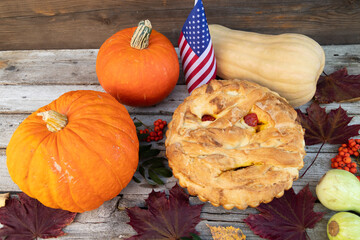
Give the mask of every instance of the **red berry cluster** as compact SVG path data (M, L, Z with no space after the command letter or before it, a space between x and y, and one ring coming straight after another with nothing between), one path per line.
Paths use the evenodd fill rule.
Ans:
M341 169L348 171L354 174L357 173L357 164L356 162L352 162L351 156L359 157L360 141L360 139L349 139L347 144L343 144L339 147L337 156L331 159L331 166L332 168ZM356 177L360 180L360 175Z
M158 141L162 139L163 139L163 134L164 136L163 129L167 126L167 122L162 120L163 119L159 119L154 122L154 130L152 131L149 130L149 128L144 129L139 131L140 134L148 134L147 138L143 141L149 142L154 141Z

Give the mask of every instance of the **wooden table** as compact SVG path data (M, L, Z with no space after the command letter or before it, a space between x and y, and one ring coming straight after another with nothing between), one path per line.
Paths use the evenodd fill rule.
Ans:
M69 90L87 89L103 91L97 80L95 69L97 50L93 49L83 50L58 50L4 51L0 52L0 193L10 192L15 193L20 191L10 178L7 171L5 149L13 133L22 120L26 118L30 113L47 104ZM132 181L116 198L107 202L97 209L86 213L78 214L74 222L65 228L68 235L59 239L120 239L136 234L131 226L127 224L129 220L124 208L135 206L144 206L144 200L153 189L144 182L138 184ZM250 213L257 213L256 209L250 208L243 210L225 210L221 207L214 207L207 202L203 208L201 216L203 220L197 227L203 239L211 239L210 232L206 224L220 226L229 226L240 227L250 240L260 238L252 233L243 220ZM175 109L188 94L182 77L180 77L179 82L170 96L161 103L153 107L143 108L126 107L133 118L137 117L150 126L154 120L161 118L169 122ZM343 67L347 67L350 74L360 74L360 45L339 45L337 46L323 46L326 54L326 61L325 72L330 73ZM330 169L330 160L336 153L338 146L325 145L316 162L304 177L294 182L294 188L296 192L309 183L311 191L315 194L315 187L320 177ZM326 211L327 213L322 221L318 223L314 229L308 230L310 237L317 240L326 239L326 225L328 220L334 213L323 207L320 203L316 203L314 211ZM360 102L344 103L340 106L347 111L350 116L354 116L351 124L360 123ZM306 147L305 165L300 174L304 171L314 157L320 145ZM164 186L155 188L155 191L170 189L175 183L177 179L169 178ZM164 153L164 140L153 144ZM325 105L327 110L337 108L341 104L329 104ZM191 202L195 204L201 202L195 197L191 197ZM304 112L309 103L299 108Z

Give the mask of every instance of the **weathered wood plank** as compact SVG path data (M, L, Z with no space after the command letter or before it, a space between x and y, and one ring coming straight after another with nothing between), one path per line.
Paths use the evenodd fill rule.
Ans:
M83 50L79 50L50 50L28 51L0 51L0 85L92 85L98 85L99 83L96 75L95 68L96 58L98 49L87 49ZM329 74L346 66L350 74L360 74L360 44L352 45L322 46L325 52L326 58L326 63L324 71ZM182 69L179 76L178 84L185 84ZM180 51L176 48L177 53Z
M5 85L0 85L0 95L2 99L0 103L0 113L28 113L32 112L40 107L49 103L68 91L81 90L92 90L105 92L100 85L23 85L17 85L13 86ZM185 85L177 85L172 93L163 101L157 105L150 107L143 108L127 107L128 111L132 113L158 114L162 115L171 114L188 94Z
M304 177L294 182L294 188L297 190L302 187L308 183L313 187L317 184L318 181L324 173L330 169L330 159L337 155L334 153L328 153L322 152L312 167L308 171ZM7 192L5 191L15 192L20 191L16 184L12 181L7 170L6 161L6 156L5 149L0 149L0 192ZM146 194L150 193L153 188L152 186L143 181L141 183L137 183L132 180L127 187L123 190L121 194ZM299 175L301 175L309 165L317 154L314 152L308 152L304 159L304 167L300 171ZM166 184L157 188L159 191L165 187L173 186L176 181L174 177L168 179L164 179ZM137 174L135 175L142 181L142 177ZM164 150L162 150L161 156L165 156ZM332 149L337 149L334 145Z
M73 223L64 230L69 234L62 239L112 239L129 237L135 233L133 229L127 224L128 218L124 210L125 208L135 206L145 207L144 200L147 196L154 188L148 185L143 182L139 184L132 181L121 193L121 199L118 197L105 203L99 208L93 211L79 214ZM198 225L197 229L200 233L203 239L211 239L209 231L205 224L220 226L229 226L240 227L248 237L247 239L258 239L242 221L251 213L256 213L256 210L249 208L245 210L234 209L230 210L226 210L221 207L214 207L210 204L206 202L201 215L203 221ZM329 168L329 160L334 154L320 154L317 161L309 171L304 179L300 179L294 182L293 188L298 191L308 183L311 190L315 195L315 187L320 178ZM18 187L13 183L8 175L5 163L6 159L4 150L0 150L0 179L1 185L0 192L4 192L8 191L15 192L19 191ZM312 239L325 239L327 221L333 213L325 209L321 204L316 204L316 211L326 211L328 213L322 221L318 223L315 229L308 232ZM165 186L155 188L155 191L162 191L170 188L176 183L176 178L169 178ZM306 155L304 170L315 155L315 153ZM195 197L191 197L191 204L201 204L200 200ZM123 211L116 211L117 205Z
M148 195L136 195L135 197L127 195L128 196L118 197L109 201L99 208L93 211L83 213L78 215L73 223L65 228L68 235L60 239L97 239L101 238L112 239L125 238L134 235L135 231L126 223L129 219L124 209L130 207L136 206L145 207L144 200ZM202 240L212 239L210 231L207 226L207 224L211 226L232 226L241 228L248 239L261 239L255 236L243 220L250 214L257 214L256 210L252 208L245 210L225 210L220 207L216 208L207 202L203 207L201 216L202 220L196 229L200 232ZM318 223L314 229L307 231L311 239L326 239L326 225L328 220L334 213L325 208L320 204L316 202L314 209L317 212L326 212L324 218ZM200 204L197 198L191 197L190 200L191 204ZM122 210L116 210L117 206Z
M12 134L20 122L39 107L49 103L63 93L71 90L88 89L103 91L97 83L94 66L97 50L91 50L29 51L12 51L0 52L0 174L0 192L20 192L19 188L12 182L7 170L5 148ZM132 181L121 193L118 197L105 203L98 209L78 215L74 223L65 228L68 235L60 239L122 239L136 233L127 223L129 219L123 209L137 205L141 207L145 206L144 200L153 188L144 182L138 184ZM221 207L214 207L207 202L203 208L201 216L204 220L196 227L203 239L211 239L209 230L206 224L213 225L241 227L248 239L261 239L252 233L243 220L251 213L256 213L256 209L237 210L239 209L226 210ZM147 108L137 108L127 107L132 117L137 117L150 126L158 117L170 122L172 113L188 94L184 85L178 85L170 96L162 103L156 106ZM350 46L324 46L328 58L326 72L330 73L332 69L347 66L351 74L358 74L360 65L359 56L360 45L355 45L355 49ZM294 182L293 188L298 191L308 183L313 194L315 193L315 187L321 176L330 169L330 159L334 156L338 146L326 144L314 165L303 178ZM315 211L323 211L327 212L323 220L316 225L315 229L308 231L311 239L326 239L326 223L334 212L327 210L320 204L316 202ZM336 108L340 105L354 117L352 124L360 124L360 103L331 104L325 105L328 110ZM319 145L306 147L307 154L304 160L305 165L300 174L305 170L315 156ZM168 190L178 181L174 178L169 178L164 186L155 188L155 191ZM164 153L164 140L153 144ZM191 196L190 201L194 204L201 203L199 199ZM3 58L4 54L10 53L11 57ZM309 104L299 107L304 111ZM67 73L61 74L55 72L60 70ZM71 77L73 82L69 80L61 81ZM90 80L85 79L89 74ZM88 64L93 66L86 68Z
M0 51L0 85L18 85L22 84L35 85L50 85L54 84L61 85L99 85L96 73L96 68L95 66L98 49L89 49L85 50L63 50L15 51ZM178 84L184 84L184 75L181 68L180 69ZM175 48L176 52L179 53L178 48Z
M60 239L114 239L130 237L136 233L127 223L129 219L126 213L125 209L131 207L137 206L142 207L146 207L144 200L148 197L147 193L134 195L128 194L123 194L111 200L106 202L96 210L78 214L73 223L66 227L64 230L68 235ZM201 215L202 221L196 228L200 233L203 240L212 239L207 224L211 226L232 226L241 228L248 239L259 239L259 237L255 236L243 220L250 214L255 214L258 212L253 208L249 208L245 210L234 209L230 210L226 210L221 207L215 207L206 202L203 207ZM326 226L328 219L335 213L323 207L320 203L316 203L314 210L317 212L325 212L327 213L321 221L316 226L313 230L308 230L311 239L326 239ZM203 204L197 197L190 197L190 204ZM170 189L173 185L162 189L156 189L155 191L162 191Z
M128 237L136 233L127 223L129 220L124 209L135 206L145 207L144 199L146 199L148 195L154 188L145 188L139 184L133 182L124 189L120 196L106 202L97 209L92 211L83 213L78 215L73 223L65 228L68 235L60 239L112 239ZM251 208L244 210L235 209L227 210L221 207L213 207L210 203L205 203L200 217L204 220L197 226L197 230L200 232L202 239L211 239L209 231L206 224L213 226L229 226L240 227L247 236L247 239L259 239L251 231L243 221L249 214L253 214L257 212L255 209ZM312 239L326 239L326 223L333 213L325 208L320 204L315 204L315 211L322 211L327 212L323 220L316 225L316 228L308 232ZM175 179L171 178L166 185L155 189L155 191L162 191L170 189L175 183ZM297 181L294 185L295 192L300 190L306 183ZM201 204L202 202L197 197L190 197L191 204ZM310 181L310 189L314 194L314 189L318 179ZM141 190L136 192L131 191L127 193L126 189L132 189L137 188ZM0 174L0 182L4 182ZM0 160L1 165L3 165Z
M36 49L97 48L110 36L117 31L124 28L137 25L140 20L147 18L151 20L155 29L167 36L175 46L182 26L193 5L193 1L189 0L185 1L121 1L107 0L102 4L84 0L74 3L68 1L50 0L45 1L35 0L29 1L24 7L21 1L6 0L1 2L0 9L0 50L21 49ZM360 14L360 3L356 1L340 1L332 0L310 1L291 0L287 1L268 1L264 0L255 2L242 0L229 1L204 0L208 23L218 23L232 28L272 34L288 32L296 32L308 35L323 44L352 44L360 42L360 19L356 16Z
M30 113L58 98L61 95L69 91L82 90L92 90L105 92L100 85L13 85L0 85L0 94L1 98L0 107L0 114L3 113L7 114L12 113ZM177 85L169 96L157 105L149 107L133 107L127 106L129 113L134 114L167 115L172 115L174 111L183 100L189 95L185 85ZM348 114L355 115L360 113L360 104L356 103L334 103L323 105L328 110L336 108L340 106L348 111ZM309 106L310 102L299 107L303 112Z
M0 149L6 147L12 135L18 126L29 114L0 114ZM131 118L136 118L142 121L146 125L151 127L153 124L153 122L159 118L168 122L170 122L172 117L171 115L147 115L131 114ZM325 144L321 152L333 152L333 153L337 151L338 145ZM315 145L311 146L306 146L306 151L310 153L311 152L317 152L319 148L319 145ZM158 149L165 150L164 144L164 140L156 143L153 143ZM360 115L355 115L350 124L360 124Z

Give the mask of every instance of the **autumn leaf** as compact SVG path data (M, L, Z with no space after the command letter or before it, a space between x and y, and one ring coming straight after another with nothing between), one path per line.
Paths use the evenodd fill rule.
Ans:
M231 227L233 226L224 227L220 226L216 227L217 226L212 226L206 225L210 228L213 239L214 240L230 240L228 239L237 240L246 240L246 237L241 230L242 229Z
M25 240L41 238L55 238L66 234L61 230L73 221L76 215L76 213L46 207L36 200L27 196L25 193L19 193L18 198L13 197L8 200L5 207L0 208L0 222L3 226L0 230L0 238L4 237L8 240Z
M9 193L4 193L6 194L0 194L0 208L5 206L6 202L6 201L9 197Z
M320 76L317 86L315 95L315 99L320 103L329 103L333 102L354 101L360 100L360 75L348 75L347 69L343 68L329 75Z
M263 238L273 240L304 240L309 238L306 232L306 228L314 228L317 222L321 220L325 213L323 212L314 212L313 209L316 198L312 194L309 189L309 185L306 185L297 195L292 188L284 193L284 195L280 198L275 198L272 202L265 204L263 203L256 209L261 213L257 214L251 214L244 220L245 222L255 234Z
M303 113L298 109L297 110L298 116L305 131L305 139L306 145L312 145L321 143L340 144L345 142L350 138L359 134L360 126L359 124L348 126L352 119L353 118L348 116L346 111L340 107L327 113L326 114L325 108L321 108L318 104L312 103L307 109L307 115Z
M309 166L300 177L303 177L316 160L322 148L325 143L334 144L341 144L345 142L350 138L359 134L360 126L359 124L349 125L349 124L353 118L348 116L346 111L340 107L327 113L326 114L325 108L321 108L318 103L312 103L307 109L307 114L302 113L299 109L297 109L298 117L300 121L303 128L305 128L305 141L306 145L322 144L319 149L317 154L312 162Z
M142 209L138 207L134 207L127 209L127 213L130 218L130 222L128 222L138 234L128 239L136 240L145 239L179 239L182 237L190 237L191 233L198 234L195 228L200 221L200 215L203 204L190 206L189 201L189 195L185 193L183 189L176 184L169 192L169 198L167 198L165 193L152 191L149 196L145 201L147 205L148 209Z

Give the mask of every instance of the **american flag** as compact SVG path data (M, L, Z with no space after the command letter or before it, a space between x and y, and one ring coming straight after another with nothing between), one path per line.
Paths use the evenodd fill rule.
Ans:
M185 79L188 91L190 93L196 88L208 82L216 77L216 61L208 26L203 4L201 0L195 0L195 4L182 29L178 42L183 69L185 75Z

